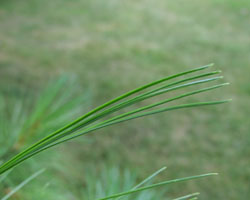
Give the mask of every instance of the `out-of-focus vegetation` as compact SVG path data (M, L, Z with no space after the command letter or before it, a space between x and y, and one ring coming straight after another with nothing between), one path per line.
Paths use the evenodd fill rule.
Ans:
M15 154L28 145L32 144L39 138L43 137L45 133L48 133L59 128L82 112L86 112L86 108L90 99L90 95L88 91L80 95L78 93L80 88L75 86L76 82L71 76L71 78L64 76L55 81L51 81L48 85L37 97L26 91L26 93L19 91L20 93L16 92L14 97L9 90L6 95L1 95L0 118L0 132L1 150L0 154L1 162L12 155ZM56 155L52 152L44 157L32 160L18 170L14 169L1 176L1 183L0 188L1 194L0 199L6 200L3 196L7 195L6 199L9 199L8 195L12 193L20 184L23 187L36 177L30 176L31 172L37 169L46 167L47 163L50 159L54 160L55 164L58 159ZM16 197L16 199L51 198L68 198L66 194L60 188L60 184L57 183L55 187L61 190L55 192L54 188L50 186L47 190L47 185L51 185L51 178L48 178L45 183L41 182L44 188L44 190L38 187L30 191L27 189L27 197L25 193L18 195L19 189L10 197ZM77 94L77 97L73 98L71 97ZM60 191L60 195L56 194Z
M192 191L201 191L201 199L246 199L250 196L249 191L250 172L249 167L249 136L248 117L250 110L248 103L250 92L249 82L250 48L250 2L246 0L236 1L229 0L191 1L180 0L174 1L153 0L130 1L101 0L85 1L57 1L16 1L12 0L0 2L0 84L1 96L6 99L9 106L9 112L17 111L18 117L12 127L10 118L6 124L13 134L22 134L21 130L17 131L21 124L26 123L28 127L30 122L25 121L26 114L34 112L34 95L38 95L49 80L62 73L75 74L79 80L71 88L79 87L76 94L71 94L69 89L64 92L72 100L91 91L92 99L88 99L88 104L81 104L79 109L88 110L119 94L135 87L163 76L212 62L224 71L227 81L232 83L229 89L222 94L216 94L233 97L234 102L226 106L178 112L168 115L162 114L154 118L148 118L102 130L86 138L71 142L41 155L12 171L8 176L5 190L15 186L42 166L50 169L16 194L15 199L67 199L82 198L82 192L87 185L86 178L90 168L94 167L100 171L108 165L115 165L121 168L131 168L140 181L153 171L164 165L168 165L168 178L172 178L212 171L220 172L220 176L213 179L191 182L168 188L168 196L177 196ZM23 111L18 110L23 96L32 103L26 103L29 107ZM9 153L19 148L29 139L25 135ZM11 141L12 134L9 134L8 141L1 140L1 155L7 146L2 149L2 144ZM53 164L56 158L61 165ZM44 160L48 155L52 157L48 160ZM41 124L40 129L47 128ZM42 122L47 123L45 118Z

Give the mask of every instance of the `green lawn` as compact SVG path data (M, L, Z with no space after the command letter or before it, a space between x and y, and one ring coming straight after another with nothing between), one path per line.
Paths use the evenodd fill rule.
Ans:
M110 164L132 169L140 178L144 178L153 171L163 166L168 166L167 172L159 179L173 178L209 172L219 172L221 176L176 185L167 189L170 197L198 191L201 193L201 199L248 199L250 195L250 148L249 107L250 89L249 79L250 73L250 0L210 0L203 1L171 0L105 0L79 0L71 1L61 0L25 1L3 0L0 5L0 89L2 93L17 88L27 88L34 92L45 85L48 80L61 74L66 73L75 75L83 91L91 90L92 96L92 107L133 88L161 77L213 62L217 69L222 69L225 79L232 84L223 90L214 92L212 96L197 96L197 99L233 98L233 102L223 106L173 112L146 118L100 130L88 138L92 141L79 145L72 142L56 149L64 153L66 160L61 161L66 169L74 170L65 175L62 188L73 191L77 196L84 185L83 171L87 171L89 166L96 165L99 169ZM27 186L24 191L38 190L33 186ZM48 178L58 178L52 172ZM67 184L68 180L72 185Z

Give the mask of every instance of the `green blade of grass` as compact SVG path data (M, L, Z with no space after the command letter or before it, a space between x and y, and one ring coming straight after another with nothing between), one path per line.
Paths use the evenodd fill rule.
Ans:
M169 84L168 86L164 86L151 91L137 96L134 98L121 103L110 108L100 113L95 116L84 121L79 125L76 127L70 130L70 132L73 131L75 131L97 120L117 111L122 109L126 107L134 104L152 97L163 94L164 93L176 90L187 87L192 86L198 84L204 83L217 80L222 78L222 76L218 76L220 77L214 77L214 78L196 81L185 84L170 88L166 89L163 88L166 88L171 85L171 86L174 84ZM164 90L160 90L163 89L165 89Z
M145 179L141 182L132 188L131 190L134 190L140 187L150 181L156 176L168 168L166 167L162 167L162 168L158 170ZM116 199L119 200L123 198L122 196L118 198Z
M158 88L152 90L139 95L131 99L124 102L122 102L112 107L113 112L120 109L130 105L146 99L161 94L181 88L182 88L189 85L195 85L195 83L194 82L188 83L190 84L174 87L171 89L166 89L172 86L177 85L184 82L196 79L207 76L214 75L221 72L222 71L215 71L213 72L207 73L189 78L183 80L177 81L173 83L167 84ZM111 108L107 110L106 110L99 114L99 116L102 116L107 113L109 114L111 109ZM167 90L165 90L158 93L157 92L163 89L165 89ZM209 81L216 80L217 80L217 78L213 79ZM196 84L203 83L201 82L200 82ZM218 77L218 79L220 78L222 77ZM89 121L92 119L88 119ZM205 80L204 82L206 82Z
M155 107L162 104L176 100L182 98L192 95L196 94L210 90L218 88L229 84L227 83L223 84L222 84L207 88L188 93L172 98L147 106L131 111L110 119L110 121L126 116L148 109ZM53 140L55 140L62 137L70 134L82 128L92 122L96 121L96 120L106 116L107 115L114 112L113 108L111 108L93 118L84 122L78 126L59 136L54 138ZM181 88L190 86L202 83L204 83L220 79L222 77L214 77L214 78L197 81L182 85L172 88L166 89L163 91L159 91L159 93L155 94L151 94L151 95L147 97L147 96L137 100L136 102L132 102L131 104L138 102L147 98L149 98L166 92L176 90ZM124 108L124 106L120 106L122 107L114 108L117 110ZM126 104L129 105L130 103L130 99L129 102Z
M184 108L190 107L194 107L207 105L211 105L223 103L228 102L228 100L224 100L226 101L205 102L191 104L187 104L176 106L165 108L160 109L148 112L142 113L143 114L134 115L130 117L126 117L119 120L119 118L121 118L121 115L111 119L112 120L107 120L96 125L85 131L84 132L74 136L66 139L47 146L37 150L35 150L29 154L26 155L18 161L10 163L9 166L4 167L6 168L2 168L2 173L7 170L15 166L21 162L34 155L51 147L75 138L92 131L105 127L110 125L137 118L149 115L155 114L161 112L167 111ZM60 139L61 136L57 136L56 140L57 139ZM114 120L117 118L118 120Z
M3 169L2 173L15 166L27 159L47 149L62 143L76 138L80 136L96 130L100 129L104 127L123 122L142 117L159 113L168 111L181 109L193 107L197 107L204 106L220 104L228 102L232 100L222 100L224 101L219 101L203 102L188 104L183 104L181 105L164 108L158 109L152 111L146 112L116 120L106 123L105 121L94 126L82 132L57 142L55 142L30 153L14 163Z
M124 196L139 192L146 190L147 190L162 186L175 183L187 181L195 179L197 179L210 176L219 175L216 173L207 173L209 174L205 174L193 176L182 178L166 181L158 183L143 187L137 188L137 189L124 192L123 192L99 199L100 200L104 200L113 199L122 196Z
M39 145L33 145L33 147L28 148L28 152L27 149L20 153L19 156L17 154L16 158L12 158L12 160L10 160L4 164L0 167L0 174L4 172L7 169L12 168L9 166L13 166L17 165L15 164L16 162L21 163L17 160L23 160L28 159L26 158L31 156L29 156L30 152L33 156L33 152L39 151L39 148L44 148L44 146L55 141L55 139L59 139L63 136L61 135L60 135L55 138L52 137L49 141L49 137L47 140L47 142L45 139L41 139L45 141L43 142L39 141L38 144ZM176 88L178 88L185 87L189 85L196 84L213 80L215 80L222 77L215 77L215 78L204 80L197 81L192 83L185 84L181 86L177 86ZM152 95L146 98L148 98L152 96L160 94L166 91L160 91L156 94L150 94ZM80 126L76 128L78 129L81 128ZM65 135L70 134L68 133L64 133ZM24 158L25 156L25 159L22 159L22 157ZM58 144L61 143L60 141ZM77 129L73 130L74 131ZM68 139L64 140L65 141ZM213 73L215 73L214 71ZM217 71L216 73L218 73ZM57 135L56 133L55 135ZM52 146L54 146L53 144ZM47 150L47 147L46 148Z
M105 103L89 112L72 122L60 129L52 133L29 147L23 151L16 155L6 162L0 166L0 174L3 173L4 169L9 166L12 162L16 162L19 158L21 158L29 153L33 151L36 146L48 140L58 134L78 123L84 119L101 110L106 107L115 103L125 98L143 90L163 82L169 80L188 74L199 71L203 70L213 65L214 64L211 64L204 66L174 75L170 76L164 78L145 85L138 88L130 91L124 94Z
M131 101L125 102L126 104L121 107L122 106L118 107L116 106L119 110L127 105L131 105L129 104L135 103L154 96L167 92L179 89L180 88L181 88L197 84L204 83L210 81L216 80L222 77L214 77L216 78L202 80L193 82L186 84L182 85L162 91L161 91L158 93L152 94L149 96L145 96L145 94L142 95L140 95L145 97L141 98L136 97L136 101ZM184 81L189 80L191 80L197 78L203 77L208 75L212 75L220 72L218 71L214 71L216 72L212 72L197 76L186 79L184 79ZM179 81L174 83L173 83L166 86L159 88L161 89L164 88L165 88L171 85L171 86L176 84L179 83L183 82L183 81ZM103 113L99 114L99 116L105 116L105 115L113 112L114 110L113 108L113 111L107 110L108 112ZM158 90L160 89L158 89L156 89L148 93L147 94L148 94L152 93ZM76 130L82 127L79 126L78 127L72 130L71 131L71 132ZM86 121L89 123L93 121L93 118L91 120ZM97 120L98 118L98 116L96 117L94 117L94 120ZM86 125L86 122L82 125L80 126Z
M208 76L215 75L219 73L221 73L221 71L220 70L216 71L206 73L199 75L194 76L181 80L168 84L166 84L160 87L144 93L140 95L139 95L134 98L128 101L135 100L136 100L142 97L147 96L156 92L160 90L164 89L177 85L181 83L190 81L201 78Z
M146 110L163 104L179 99L196 94L204 92L218 88L222 87L223 86L228 85L228 83L223 83L225 84L221 84L198 90L190 92L177 96L173 98L171 98L161 101L157 103L156 103L140 108L134 110L117 116L105 121L105 123L116 120L129 115Z
M145 184L151 180L162 172L168 168L166 167L162 167L162 168L158 170L148 177L131 189L133 190L138 188Z
M110 121L116 119L129 115L142 111L148 109L164 104L175 100L179 99L196 94L204 92L218 88L229 84L227 83L223 83L225 84L221 84L206 88L198 90L192 92L186 93L182 95L177 96L173 98L171 98L161 101L157 103L152 104L147 106L142 107L126 113L122 114L111 119L110 120Z
M79 134L73 136L64 140L65 141L67 141L80 136L84 134L88 133L101 128L115 124L127 121L138 118L155 114L168 111L181 109L193 107L197 107L204 106L220 104L226 103L232 100L223 100L221 101L202 102L196 103L184 104L176 106L169 107L158 109L151 111L142 113L116 120L109 122L108 122L109 120L102 122L90 128ZM62 142L61 140L60 143Z
M211 90L222 87L226 85L228 85L228 83L223 83L225 84L221 84L210 87L197 90L180 95L179 95L175 97L163 100L157 103L150 104L150 105L139 108L134 110L109 119L109 121L113 121L129 115L137 113L145 110L150 109L157 106L168 103L169 102L183 98L193 95L197 94Z

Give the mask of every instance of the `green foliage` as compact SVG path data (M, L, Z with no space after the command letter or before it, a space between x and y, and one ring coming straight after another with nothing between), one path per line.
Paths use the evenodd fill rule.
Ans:
M42 169L44 170L39 170L39 171L33 174L27 178L17 186L14 188L7 194L3 197L1 198L0 196L1 200L6 200L10 198L11 197L22 188L31 181L44 172L46 170ZM0 179L0 184L4 179L5 177L6 179L6 175L1 181Z
M154 184L151 183L155 177L166 169L166 167L162 168L151 175L138 184L136 186L136 175L132 173L128 170L124 170L123 172L116 167L110 167L106 169L102 169L98 176L96 171L90 169L85 179L86 183L86 187L82 190L82 194L81 199L91 200L93 199L106 200L110 199L121 200L121 199L128 200L144 200L165 199L173 199L171 198L167 198L163 196L166 191L163 187L159 190L151 190L158 187L166 185L180 182L185 181L189 181L193 179L201 178L209 176L218 175L215 173L206 174L194 176L166 181ZM195 197L199 195L199 193L194 193L176 198L172 200L176 200L189 199ZM119 192L124 191L126 192Z
M38 92L39 95L30 94L20 95L17 99L7 95L0 95L0 140L1 144L0 153L0 161L12 154L28 145L38 138L41 138L49 132L57 129L68 121L76 117L88 107L90 94L87 90L83 93L79 94L79 87L77 87L75 78L71 76L60 76L62 77L48 83L42 92ZM41 168L41 160L37 165L36 161L28 163L29 167L22 171L18 174L9 173L11 170L0 177L0 199L8 199L13 196L28 183L42 173L45 170L39 170L35 173L31 175L30 174L34 169ZM51 199L51 194L56 191L49 188L45 191ZM40 199L38 193L45 198L48 196L41 193L43 192L36 192L36 198ZM21 177L16 178L17 174ZM19 183L21 179L23 181Z
M39 95L38 99L30 101L26 98L21 96L20 99L11 99L2 95L0 97L0 140L1 145L0 158L4 157L5 153L10 152L14 150L18 150L24 146L29 144L37 139L42 137L47 133L57 129L86 109L89 96L87 91L81 95L78 94L79 88L75 87L76 81L71 77L63 76L59 79L51 82Z
M220 73L220 71L216 71L190 77L169 83L164 82L189 74L206 69L212 65L206 65L208 66L201 67L164 78L145 85L136 89L130 91L90 111L74 121L45 137L18 154L0 166L0 174L1 174L34 155L51 147L56 145L101 128L137 118L172 110L202 106L219 104L227 102L229 100L203 102L183 104L168 107L164 107L157 109L144 112L143 111L156 107L160 105L186 97L220 87L224 86L226 84L221 84L198 90L196 90L169 98L159 102L155 103L115 116L108 119L104 119L100 122L95 123L96 121L124 108L149 98L180 89L195 85L217 80L223 77L222 76L205 79L204 77ZM141 94L137 93L154 86L157 87ZM127 100L126 98L136 93L138 95ZM46 100L45 102L46 106L42 106L42 108L47 107ZM52 99L49 94L47 99ZM111 105L114 105L109 108L106 108ZM164 84L159 86L162 82ZM200 81L199 78L203 78ZM98 111L103 111L99 113Z
M115 0L77 0L73 1L61 0L6 1L1 1L0 12L0 36L1 40L0 71L0 88L6 89L10 86L32 89L33 85L43 87L40 83L45 81L62 71L76 73L80 78L78 85L91 85L93 94L93 105L99 105L122 91L126 91L136 86L167 74L185 70L190 66L194 66L213 61L227 74L226 81L230 81L231 85L222 92L219 90L194 97L197 101L218 96L222 98L233 97L234 103L223 106L173 112L169 115L161 114L157 117L137 120L127 124L122 124L98 131L99 134L86 136L94 142L79 146L79 140L60 146L53 151L49 151L39 155L36 160L42 157L59 151L71 156L65 157L65 164L69 161L80 169L85 168L86 163L105 164L111 160L116 164L125 165L129 168L140 167L137 173L140 178L146 177L152 168L158 168L164 165L169 165L168 171L171 178L212 171L220 171L220 177L207 181L185 183L169 188L169 193L178 195L181 190L183 194L193 191L201 191L203 200L220 199L247 199L250 195L249 185L250 169L245 167L249 165L250 145L249 108L250 90L249 78L250 70L249 48L250 44L249 36L250 32L249 20L250 1L220 0L189 1L183 0L170 1L162 0L119 1ZM72 167L67 174L75 179ZM75 188L76 191L82 184L81 178ZM59 191L53 191L62 198ZM15 170L24 168L24 164ZM57 199L55 194L51 199ZM67 189L68 183L63 186ZM36 190L35 185L31 191ZM37 196L29 199L37 199Z
M163 168L150 176L144 181L136 185L137 179L136 173L134 173L130 170L126 169L122 171L117 167L109 167L107 168L103 168L100 173L94 169L90 169L86 175L85 179L86 185L81 192L81 199L91 200L94 199L99 199L109 195L115 194L122 191L127 191L132 189L136 189L135 185L140 186L149 182L156 176L166 168ZM161 191L149 190L125 197L116 198L116 200L127 200L131 199L138 200L142 200L163 199L164 189Z
M168 181L166 181L154 184L148 186L142 187L135 189L130 190L125 192L123 192L106 197L99 199L101 200L105 200L112 199L123 196L129 195L134 193L143 191L162 186L169 184L178 183L178 182L187 181L194 179L210 176L215 175L217 175L217 173L208 173L210 174L205 174L199 175L188 177L176 179ZM198 193L194 194L197 195L197 194Z
M228 84L225 83L208 87L201 89L196 89L186 93L182 93L170 98L169 97L155 103L115 115L107 119L105 117L132 105L150 98L170 92L190 87L195 85L202 84L217 80L223 78L219 76L205 79L204 77L216 75L222 71L215 71L188 77L175 81L169 83L168 81L206 69L212 65L201 67L164 78L145 85L130 91L118 97L113 99L94 109L65 126L50 134L24 150L0 166L0 174L3 174L25 160L51 147L104 127L130 120L167 111L202 106L221 104L230 100L211 101L192 103L181 104L155 109L154 108L176 100L218 88ZM64 96L56 100L60 90L65 84L64 79L60 79L41 94L42 98L37 101L38 103L28 119L26 119L22 130L17 136L21 144L28 139L32 138L35 131L31 131L35 126L35 130L40 131L39 127L45 125L45 129L40 129L45 132L55 128L47 123L56 119L56 125L60 124L60 117L65 114L65 108L70 108L72 113L74 106L79 105L78 101L69 104ZM141 187L144 183L156 176L160 171L155 173L136 186L129 190L115 194L109 194L114 191L112 187L104 192L103 187L99 187L97 196L111 195L99 199L102 200L118 198L146 190L165 185L199 178L214 175L216 173L205 174L166 181ZM38 176L34 174L19 185L13 191L6 195L3 199L7 199L31 180ZM184 199L198 195L196 193L179 198ZM110 176L118 180L117 174ZM109 181L109 176L105 181L113 183L113 180ZM120 184L115 183L115 188ZM146 197L151 197L149 192ZM25 135L21 135L24 131ZM96 195L96 191L92 194ZM58 103L53 105L53 102Z

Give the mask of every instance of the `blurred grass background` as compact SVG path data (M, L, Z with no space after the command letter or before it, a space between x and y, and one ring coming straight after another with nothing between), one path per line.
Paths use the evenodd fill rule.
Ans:
M217 97L233 98L233 103L219 107L173 112L126 123L98 131L84 140L80 139L44 153L32 161L18 167L9 184L14 184L29 174L26 166L43 167L48 166L47 176L38 179L18 193L15 199L39 199L41 192L39 187L43 184L47 199L82 199L81 192L86 185L85 175L89 169L95 167L97 173L104 167L115 165L122 169L127 168L135 172L140 180L166 164L168 169L161 179L172 178L208 172L220 172L220 177L181 184L168 188L167 195L172 196L199 191L202 199L248 199L250 195L249 188L250 176L249 157L250 153L249 120L250 109L249 105L250 89L249 81L250 67L250 1L246 0L235 1L231 0L190 1L182 0L169 1L159 0L108 0L104 1L98 0L87 1L83 0L68 1L64 0L36 0L30 1L2 0L0 4L0 90L2 95L13 97L20 101L20 91L28 99L34 98L46 86L48 81L63 74L73 75L77 81L72 87L77 87L79 96L87 93L89 102L78 109L88 110L128 90L161 77L213 62L224 71L225 79L232 84L222 92L212 93ZM42 156L51 154L50 163L46 163ZM52 165L55 158L61 164L57 166ZM53 180L52 186L47 184L48 179ZM74 100L78 95L71 95Z

